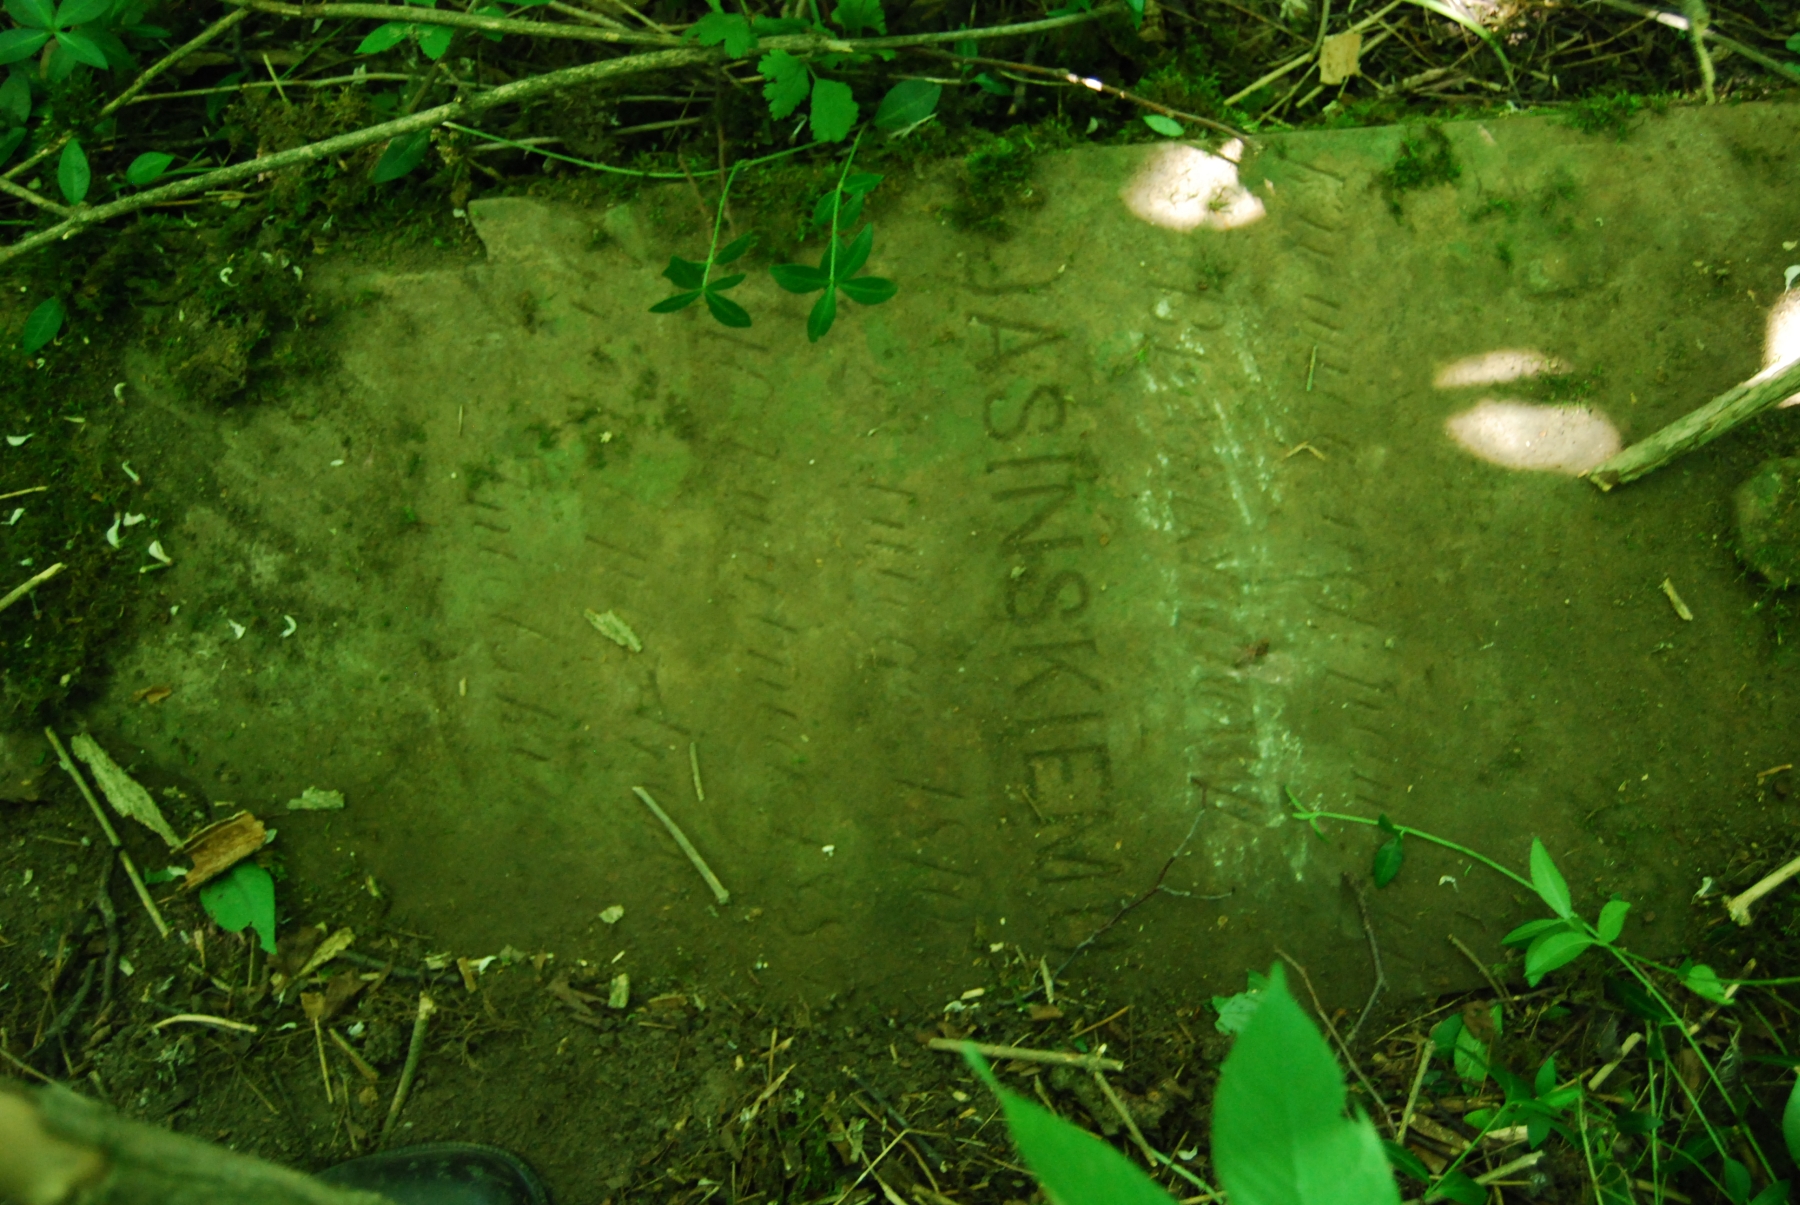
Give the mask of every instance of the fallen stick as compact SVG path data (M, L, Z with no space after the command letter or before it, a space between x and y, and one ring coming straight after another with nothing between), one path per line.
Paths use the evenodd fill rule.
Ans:
M408 1096L422 1057L430 1017L437 1009L428 993L421 992L407 1057L377 1144L384 1147L395 1126Z
M15 603L29 594L40 585L52 579L65 568L64 563L58 562L24 582L0 599L0 612L3 612Z
M1800 872L1800 857L1797 857L1764 877L1738 896L1727 900L1728 915L1740 926L1747 927L1751 922L1749 907Z
M731 896L694 846L675 822L642 787L633 786L632 791L663 824L706 883L721 906L729 904Z
M1800 358L1786 364L1767 369L1587 471L1585 476L1603 491L1637 479L1706 444L1800 391Z
M142 878L116 831L106 816L85 779L76 767L53 727L46 727L45 732L57 755L62 768L76 783L121 863L141 902L149 914L161 937L168 938L170 930L150 895Z
M206 1014L177 1014L160 1020L151 1026L151 1030L160 1030L169 1025L185 1023L200 1024L247 1033L258 1033L259 1029L258 1025Z
M977 1052L990 1059L1003 1059L1074 1067L1090 1071L1122 1071L1125 1065L1119 1060L1098 1056L1037 1049L969 1042L939 1037L930 1039L928 1044L930 1049L952 1053L961 1054L965 1046L972 1046Z

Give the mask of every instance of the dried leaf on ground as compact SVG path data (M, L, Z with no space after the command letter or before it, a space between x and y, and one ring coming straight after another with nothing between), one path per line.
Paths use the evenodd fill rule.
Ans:
M180 849L183 843L165 819L147 790L133 779L111 759L92 737L84 733L74 736L69 743L74 755L85 763L108 800L118 814L139 821L162 838L171 849Z
M1319 69L1321 85L1336 86L1359 73L1359 60L1363 37L1360 32L1351 31L1327 37L1321 48Z

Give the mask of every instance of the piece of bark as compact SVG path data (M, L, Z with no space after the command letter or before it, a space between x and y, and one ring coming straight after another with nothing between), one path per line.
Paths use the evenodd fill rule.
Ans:
M266 829L263 823L248 811L242 811L204 829L189 839L183 850L194 862L183 883L184 889L191 890L229 869L238 862L261 849L266 839Z

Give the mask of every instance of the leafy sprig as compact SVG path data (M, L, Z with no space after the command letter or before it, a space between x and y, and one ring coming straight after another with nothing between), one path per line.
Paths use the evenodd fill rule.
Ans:
M714 318L727 327L746 328L753 324L750 315L742 306L724 295L725 291L734 288L747 278L747 273L737 272L713 279L714 268L734 263L751 249L755 240L755 233L747 233L721 248L719 244L724 220L726 199L740 168L740 164L733 166L721 191L707 257L701 262L672 255L663 275L681 290L650 307L652 313L672 313L685 309L697 301L703 301Z

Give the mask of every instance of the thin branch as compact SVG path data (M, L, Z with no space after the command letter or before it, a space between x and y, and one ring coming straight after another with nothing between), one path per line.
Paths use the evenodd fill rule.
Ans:
M679 45L679 41L671 35L596 28L590 26L483 16L469 13L412 6L349 3L299 4L282 3L277 0L224 0L242 8L281 16L307 19L344 18L441 25L493 33L617 44L665 46Z
M1063 69L1048 68L1014 61L963 55L939 51L925 51L933 57L961 63L971 63L985 65L1078 86L1121 99L1145 109L1195 124L1252 144L1254 140L1247 135L1224 123L1157 103L1091 77L1082 76Z
M69 208L52 201L38 193L3 176L0 176L0 191L30 203L60 216L67 216L74 212Z
M1355 896L1368 943L1375 976L1375 980L1363 1009L1348 1036L1347 1042L1353 1042L1371 1013L1381 993L1387 985L1380 953L1366 896L1358 882L1346 874L1343 880Z

